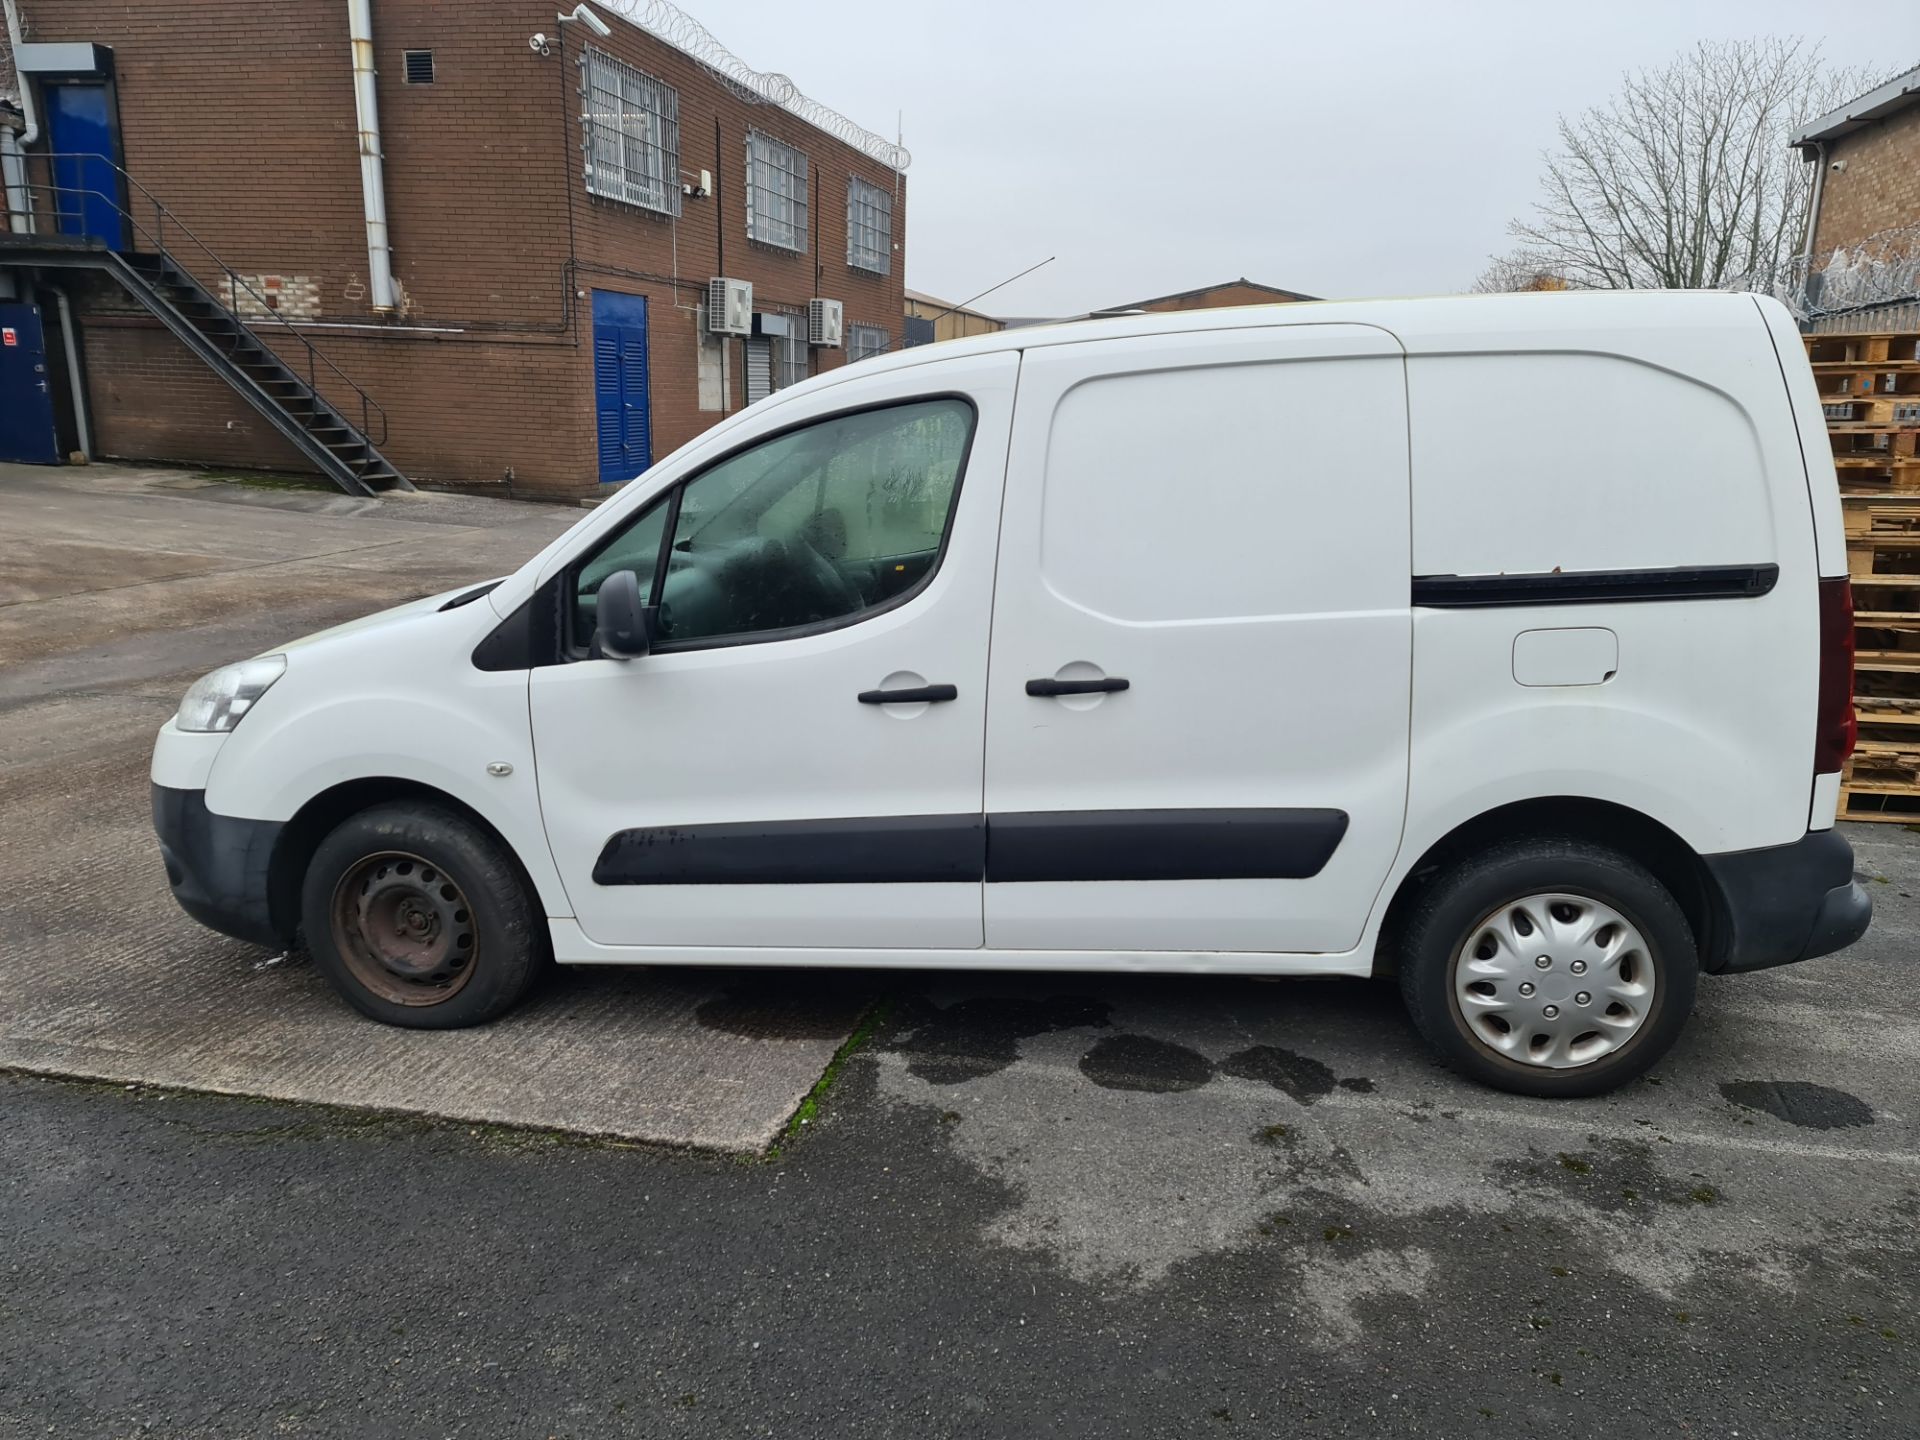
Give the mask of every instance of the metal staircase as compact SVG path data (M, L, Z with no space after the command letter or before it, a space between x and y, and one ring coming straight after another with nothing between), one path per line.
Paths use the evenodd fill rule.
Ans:
M243 398L324 475L349 494L366 495L414 486L376 448L387 441L387 419L383 409L240 276L130 177L97 156L85 156L87 164L116 170L130 193L143 197L138 213L99 189L28 187L50 196L55 221L70 213L79 195L104 200L123 218L140 248L120 251L101 239L75 235L0 233L0 266L103 271ZM225 298L216 295L167 247L170 237L175 246L190 245L203 274L218 274ZM242 294L252 298L249 320L241 318ZM254 326L279 341L279 352L264 342Z

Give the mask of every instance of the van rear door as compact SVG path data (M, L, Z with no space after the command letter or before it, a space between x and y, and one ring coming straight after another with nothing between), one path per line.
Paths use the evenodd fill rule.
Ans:
M1391 333L1365 325L1312 323L1031 348L1022 366L1004 508L990 659L985 786L988 833L985 942L999 949L1335 952L1353 948L1398 847L1406 796L1410 665L1408 450L1403 351Z

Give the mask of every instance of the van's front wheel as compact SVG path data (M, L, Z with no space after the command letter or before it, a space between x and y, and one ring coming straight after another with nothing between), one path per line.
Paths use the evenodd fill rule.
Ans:
M302 922L309 949L318 967L348 1003L378 1021L411 1028L456 1028L490 1021L518 1002L536 978L543 954L537 914L512 858L492 836L451 810L433 805L378 806L348 818L322 841L310 861L302 891Z
M1571 839L1537 838L1500 844L1459 863L1428 884L1407 922L1401 968L1402 990L1415 1025L1456 1068L1497 1088L1535 1096L1568 1097L1604 1093L1643 1073L1673 1045L1692 1007L1699 966L1695 940L1683 912L1661 883L1632 859L1604 847Z

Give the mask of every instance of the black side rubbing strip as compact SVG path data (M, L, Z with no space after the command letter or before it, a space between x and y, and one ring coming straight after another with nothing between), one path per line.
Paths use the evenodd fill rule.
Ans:
M1214 809L1016 813L982 817L970 814L756 822L623 830L608 840L592 875L598 885L693 884L971 883L1308 878L1320 872L1337 848L1348 826L1348 814L1337 809Z
M711 884L978 883L984 867L985 831L981 815L962 814L733 823L624 830L610 837L595 866L593 880L597 885Z
M1770 564L1489 575L1432 575L1412 577L1412 605L1433 608L1463 608L1753 598L1768 594L1778 581L1779 565Z
M1335 809L1286 808L1049 812L999 814L989 817L986 876L989 883L1056 881L1125 881L1306 878L1317 875L1334 853L1349 825L1348 813Z

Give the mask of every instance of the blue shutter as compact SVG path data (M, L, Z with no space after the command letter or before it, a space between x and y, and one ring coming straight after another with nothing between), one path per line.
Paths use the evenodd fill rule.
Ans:
M645 297L595 290L592 299L596 431L599 481L617 484L634 478L651 464L650 422L647 355L647 311Z
M640 328L624 327L619 332L620 361L624 410L623 442L627 466L633 475L644 471L651 463L650 423L646 331Z
M596 330L594 341L596 419L598 455L598 478L603 484L627 479L622 431L622 393L618 343L614 334Z

